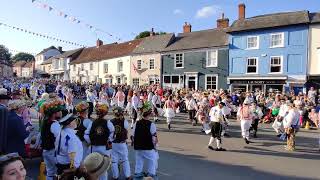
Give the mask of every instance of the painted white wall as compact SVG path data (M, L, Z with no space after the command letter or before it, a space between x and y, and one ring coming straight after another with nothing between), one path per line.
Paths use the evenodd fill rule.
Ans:
M309 57L309 75L320 75L320 36L320 24L316 24L314 25L310 25L310 40Z
M131 85L131 73L130 69L131 65L131 56L122 56L124 57L112 58L114 59L103 60L99 62L99 79L100 79L102 83L107 83L107 82L108 77L105 76L109 75L112 75L112 84L117 84L117 77L121 77L121 83L126 83L129 85ZM123 70L120 72L118 72L118 62L121 61L123 62ZM108 73L105 73L104 70L104 63L107 63L108 65Z
M94 69L90 70L90 63L84 63L72 65L70 65L70 80L73 81L87 82L88 81L95 81L95 83L98 79L99 73L99 63L97 62L92 62L93 66L93 68ZM83 66L83 71L82 68L82 64ZM75 66L75 70L74 68Z
M59 51L55 49L51 49L45 52L46 53L39 54L36 56L35 57L35 69L40 70L42 70L42 68L40 64L44 62L46 60L53 56L55 56L61 54L60 51Z

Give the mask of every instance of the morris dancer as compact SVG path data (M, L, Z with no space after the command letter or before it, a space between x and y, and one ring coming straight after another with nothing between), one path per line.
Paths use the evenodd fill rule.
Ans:
M124 118L123 109L120 107L115 107L113 110L114 115L114 119L110 120L115 128L112 145L112 156L111 154L112 160L112 168L113 176L114 180L117 180L119 177L119 165L122 165L125 177L129 180L131 175L130 169L130 165L128 157L128 149L126 141L128 137L128 132L129 126L128 121Z
M261 109L255 102L253 103L252 104L252 108L251 106L253 113L253 119L252 124L250 129L254 130L253 131L253 137L256 138L257 138L258 125L261 118L262 118L263 114Z
M62 110L66 109L65 108L63 101L59 100L55 100L47 101L42 104L40 110L41 113L44 114L44 119L42 124L41 133L41 146L43 150L43 154L42 154L46 167L46 173L47 171L46 178L48 180L53 180L57 170L56 168L55 147L55 140L56 138L59 134L61 129L58 121L57 120L61 119L62 115Z
M222 139L221 141L222 124L220 124L224 122L223 106L224 108L225 104L223 102L219 102L218 106L212 107L209 114L211 123L212 123L212 126L211 130L212 136L209 141L208 148L212 150L221 151L226 151L225 149L221 147ZM216 140L217 148L215 149L211 146L215 138Z
M241 121L241 128L242 136L244 139L246 144L248 144L250 143L249 138L249 130L251 126L253 117L254 117L253 111L251 109L249 104L251 103L247 100L245 100L243 104L239 109L237 113L237 119Z
M175 115L175 103L174 103L172 95L171 94L166 102L165 101L164 107L165 111L165 115L164 115L167 119L167 123L169 131L171 128L171 123L172 119Z

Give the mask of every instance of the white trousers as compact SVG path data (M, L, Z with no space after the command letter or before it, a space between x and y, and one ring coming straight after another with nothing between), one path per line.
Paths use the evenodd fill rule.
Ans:
M171 117L167 117L167 124L171 124L172 118Z
M119 164L122 165L125 177L127 178L131 176L130 165L128 158L128 151L127 144L125 143L113 143L112 146L112 151L111 155L112 159L112 168L113 178L116 179L119 177Z
M108 156L110 157L111 155L111 150L106 150L106 146L91 146L90 148L89 146L89 151L86 151L91 153L93 152L97 152L103 155ZM106 172L99 176L99 180L108 180L108 173L106 170Z
M46 179L49 180L53 180L55 175L56 175L57 170L56 165L55 151L54 149L52 150L48 150L50 151L45 150L44 149L42 154L46 168Z
M241 120L241 127L242 137L245 138L249 139L249 130L251 126L252 122L252 120Z
M124 101L118 101L118 103L117 103L119 107L124 108Z
M157 155L155 151L156 150L136 150L135 153L136 162L135 165L135 174L138 174L142 173L143 169L144 161L146 161L147 171L148 174L154 176L156 175L157 161L158 160Z
M83 150L83 161L85 159L88 154L90 154L90 153L89 149L90 151L88 144L84 141L82 142Z

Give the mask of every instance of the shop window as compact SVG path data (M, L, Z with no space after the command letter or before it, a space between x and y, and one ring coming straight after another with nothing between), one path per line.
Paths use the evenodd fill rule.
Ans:
M178 84L179 82L179 76L172 76L172 83Z
M171 83L171 77L169 76L163 76L163 82L166 83Z

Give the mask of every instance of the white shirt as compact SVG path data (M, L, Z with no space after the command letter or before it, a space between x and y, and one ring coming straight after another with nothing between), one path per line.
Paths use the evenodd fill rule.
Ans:
M53 134L56 139L59 134L61 130L61 127L58 121L55 120L51 125L50 128L50 130Z
M132 98L132 106L137 112L139 104L139 99L135 94Z
M187 110L195 110L196 109L196 105L197 105L194 99L193 98L189 100L187 98L186 102L186 106Z
M154 95L152 92L149 92L148 97L148 101L151 102L152 102L152 99Z
M298 112L293 109L289 110L289 111L288 115L284 117L283 122L283 124L284 128L288 128L292 126L293 125L294 125L298 124L299 118L299 112Z
M155 108L157 105L161 105L160 97L157 95L153 95L152 99L152 103Z
M57 154L56 157L58 163L61 164L69 164L70 162L69 154L72 153L76 153L74 161L74 165L77 169L79 167L81 162L83 158L83 148L82 143L77 135L76 136L75 130L68 128L63 128L56 139L55 144L55 149ZM59 147L59 143L60 145L60 150Z
M223 120L224 112L223 114L223 109L221 109L217 106L213 107L212 107L209 113L210 119L210 121L215 122L222 122Z

